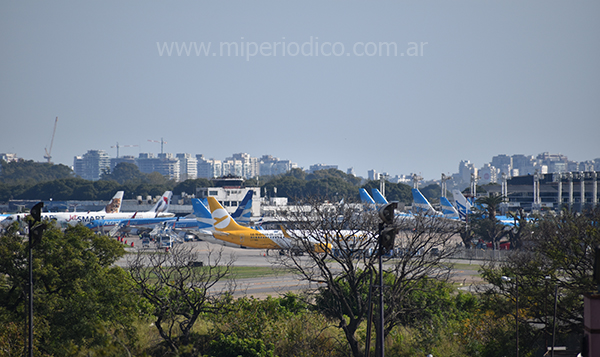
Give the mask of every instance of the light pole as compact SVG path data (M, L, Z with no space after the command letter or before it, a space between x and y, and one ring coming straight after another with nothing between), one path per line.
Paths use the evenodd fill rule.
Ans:
M515 275L515 295L516 307L515 318L516 340L516 357L520 356L519 355L519 328L518 316L519 312L518 291L518 275ZM502 280L509 282L512 280L511 278L506 276L501 276Z
M396 234L398 229L395 225L395 209L397 208L398 202L396 201L392 201L379 209L379 216L382 222L379 224L378 251L379 277L380 289L379 314L380 313L378 342L379 352L379 356L384 357L384 290L383 281L382 256L394 248Z
M40 202L30 209L30 214L33 219L29 221L28 243L29 265L29 331L29 356L33 357L33 276L32 251L33 245L40 242L43 232L45 228L45 224L41 223L41 211L43 206L43 202Z

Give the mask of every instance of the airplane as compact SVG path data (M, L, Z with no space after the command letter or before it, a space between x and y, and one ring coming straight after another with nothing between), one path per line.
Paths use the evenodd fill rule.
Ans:
M459 190L455 189L452 192L454 197L459 215L462 221L466 221L468 215L473 213L473 209L474 203L466 198ZM502 215L496 215L496 219L506 226L515 226L515 218ZM526 221L531 221L531 218L526 218Z
M386 199L377 188L372 188L371 192L372 196L363 188L362 187L359 191L360 197L362 202L368 204L376 205L377 204L387 204L388 202Z
M371 192L374 200L377 204L388 204L388 202L387 200L381 193L377 188L372 188Z
M253 204L252 200L254 192L253 190L249 190L234 213L230 216L234 219L240 224L246 226L250 225L251 221L252 211L252 204Z
M377 204L376 203L366 190L367 189L361 188L359 190L360 197L362 202L368 204L373 205Z
M456 220L459 220L459 214L455 207L454 207L446 197L440 197L440 202L442 210L442 214L443 214L445 218Z
M213 230L212 235L215 243L219 243L226 246L257 249L289 249L293 248L293 244L291 240L285 236L281 230L257 230L239 225L214 197L210 196L208 198L209 208L213 222Z
M68 213L70 212L41 212L41 219L55 219L58 221L68 221L68 217L73 217L84 216L88 217L97 216L103 216L109 214L119 214L123 199L124 191L118 191L111 200L102 210L94 212L90 212L80 215L76 212ZM16 221L22 220L30 214L27 213L11 214L2 221L2 226L6 226Z
M143 218L139 218L115 219L103 219L95 220L85 225L95 231L103 231L109 228L109 235L114 235L118 232L123 233L131 233L136 234L145 231L151 231L159 225L162 225L164 229L176 230L194 233L194 231L207 230L212 229L212 218L210 213L207 208L203 205L199 199L195 198L192 201L194 218L159 217ZM198 234L212 234L209 232L201 232Z
M443 216L443 214L435 210L428 201L422 193L418 189L412 188L413 202L412 206L413 214L423 214L427 216Z
M130 212L108 213L99 212L97 213L86 213L80 214L76 212L72 213L57 213L53 215L49 215L48 218L55 219L58 223L62 224L64 223L72 225L89 222L102 219L115 219L140 218L174 217L173 213L167 213L172 195L172 191L165 191L165 192L153 207L149 211L141 212Z
M459 218L464 221L468 215L472 213L472 203L468 201L464 195L457 189L454 189L452 192L455 202L457 210L459 214Z

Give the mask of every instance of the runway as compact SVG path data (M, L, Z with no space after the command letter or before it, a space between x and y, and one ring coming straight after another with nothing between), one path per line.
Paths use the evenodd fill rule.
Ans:
M254 249L235 248L207 242L190 241L190 242L181 243L192 247L192 251L197 254L197 260L207 264L209 253L214 257L217 252L221 253L223 263L233 260L233 265L237 267L269 267L278 268L276 261L279 252ZM268 296L277 297L289 292L298 292L308 289L318 288L317 284L304 281L294 274L282 274L280 275L270 275L262 277L235 279L236 286L234 296L238 297L245 296L259 298L264 298ZM456 269L451 280L464 286L483 283L477 272L479 262L453 259L450 263L460 264L460 268ZM128 254L115 263L125 269L129 255L141 251L155 251L155 248L145 249L141 248L141 240L137 237L128 237L126 250ZM223 290L231 281L224 280L215 285L214 290L217 292Z

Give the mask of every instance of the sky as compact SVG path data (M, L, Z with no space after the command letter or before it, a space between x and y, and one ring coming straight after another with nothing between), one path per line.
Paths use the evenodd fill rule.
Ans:
M289 160L306 169L313 164L337 165L343 172L352 167L357 175L365 177L370 169L395 175L417 173L429 180L457 171L460 160L469 160L479 168L499 154L537 155L542 152L561 153L578 162L600 157L600 1L533 0L529 1L270 1L234 0L230 1L84 1L2 1L0 5L0 153L14 153L27 160L44 161L45 149L50 147L55 117L58 121L51 154L53 162L73 166L73 158L90 150L104 150L116 158L116 144L121 145L119 155L159 154L163 138L165 152L198 154L221 160L243 151L254 157L269 155Z

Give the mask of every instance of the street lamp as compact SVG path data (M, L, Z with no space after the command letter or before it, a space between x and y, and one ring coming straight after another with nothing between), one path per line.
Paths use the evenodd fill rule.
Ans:
M516 339L516 357L520 356L519 355L519 334L518 329L519 325L518 318L519 311L518 294L518 277L519 276L515 275L515 290L516 310L515 317ZM500 277L504 281L509 282L513 279L512 278L505 276Z

